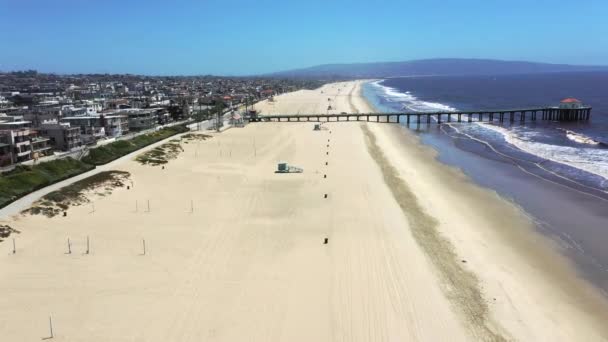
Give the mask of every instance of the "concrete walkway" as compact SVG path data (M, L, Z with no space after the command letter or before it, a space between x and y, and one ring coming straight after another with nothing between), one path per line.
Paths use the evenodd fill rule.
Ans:
M189 127L193 125L198 126L198 130L192 127L190 132L181 133L157 142L135 151L106 164L99 166L92 170L48 186L33 192L13 202L0 210L0 220L5 219L13 215L15 215L28 208L35 202L47 194L86 178L105 171L116 170L118 165L124 161L131 159L144 152L148 151L165 143L169 140L177 138L189 133L205 130L212 126L212 120L208 120L200 123L200 125L194 124L189 125ZM232 127L225 122L220 132Z

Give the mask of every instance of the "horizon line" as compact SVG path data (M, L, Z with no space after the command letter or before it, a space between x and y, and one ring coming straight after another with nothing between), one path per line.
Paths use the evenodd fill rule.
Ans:
M578 64L562 63L544 62L525 60L513 60L503 59L481 58L442 57L441 57L436 57L432 58L428 58L394 61L356 62L325 63L301 67L295 67L276 71L253 74L213 74L209 73L191 74L153 74L125 72L121 73L107 72L64 72L44 71L33 68L26 69L0 70L0 74L34 71L40 74L62 76L89 75L110 75L133 76L158 77L218 77L241 78L256 78L272 77L272 75L304 70L318 67L331 66L349 66L379 64L388 64L407 63L425 61L455 60L470 61L487 61L509 63L518 63L539 64L551 66L589 67L608 68L608 64L603 65L597 64Z

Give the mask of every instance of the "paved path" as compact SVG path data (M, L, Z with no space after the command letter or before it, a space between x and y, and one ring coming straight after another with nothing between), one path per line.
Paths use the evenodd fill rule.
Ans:
M98 166L92 170L48 186L33 192L0 209L0 220L8 218L10 216L15 215L28 208L36 201L47 194L78 181L102 172L117 169L117 166L124 161L132 158L137 155L152 149L170 140L188 133L188 132L185 133L177 134L142 148L104 165ZM211 120L200 123L199 130L205 130L212 126ZM231 127L225 121L222 131ZM189 126L195 126L198 124L193 124ZM193 127L190 128L196 131Z

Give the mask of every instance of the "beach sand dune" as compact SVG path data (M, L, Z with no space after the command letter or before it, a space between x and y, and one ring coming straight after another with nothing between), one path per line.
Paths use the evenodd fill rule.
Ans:
M17 216L3 221L22 232L17 237L17 254L11 254L7 240L0 245L7 253L0 253L0 336L7 341L38 341L48 335L48 316L52 316L56 341L347 341L602 340L604 332L598 322L605 316L600 298L581 281L577 279L556 252L532 231L530 223L513 205L474 185L457 172L439 165L414 137L386 124L328 123L325 130L313 131L313 123L255 123L242 128L233 128L204 141L182 142L183 152L163 168L141 165L133 160L121 162L116 169L130 173L131 189L117 188L108 196L90 195L92 203L69 208L67 217ZM319 113L354 112L373 111L360 95L361 81L325 85L322 89L293 92L256 105L262 113ZM303 173L275 174L278 161L305 169ZM501 232L505 220L514 227L510 233ZM85 254L87 236L91 243L91 254ZM470 214L465 210L472 207L481 209ZM72 253L66 254L68 237Z

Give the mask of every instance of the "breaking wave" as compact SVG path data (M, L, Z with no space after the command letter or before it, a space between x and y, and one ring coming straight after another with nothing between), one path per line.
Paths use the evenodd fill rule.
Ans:
M383 85L384 80L381 80L372 82L373 85L381 89L384 94L384 99L390 102L398 103L401 105L400 110L416 112L443 111L449 112L450 111L455 111L455 108L444 104L432 102L423 101L412 95L410 91L401 92L397 89Z
M563 164L581 170L600 176L608 180L608 149L578 147L550 144L533 140L538 133L533 131L522 128L514 129L509 129L491 124L479 124L486 128L499 133L503 136L506 142L516 147L522 151L540 158ZM581 138L579 134L573 133L567 134L567 138L572 140L571 136L575 136L576 142L593 140L589 138ZM599 142L593 143L585 142L585 144L594 145L599 145Z
M521 151L542 159L548 160L558 163L608 179L608 149L604 148L608 145L585 135L572 131L559 128L564 145L548 143L541 138L545 132L523 126L505 128L494 124L475 122L474 126L460 127L484 141L488 140L493 141L491 132L500 134L505 142ZM457 109L446 104L424 101L419 99L409 91L402 92L397 89L383 85L384 79L370 83L380 90L379 94L386 101L390 103L389 107L395 110L401 110L417 112L442 111L449 112ZM554 135L555 127L550 134Z
M586 144L595 146L602 145L606 145L606 144L600 141L598 141L593 138L580 133L575 132L573 131L560 128L558 128L559 130L564 131L568 139L574 142L581 144Z

